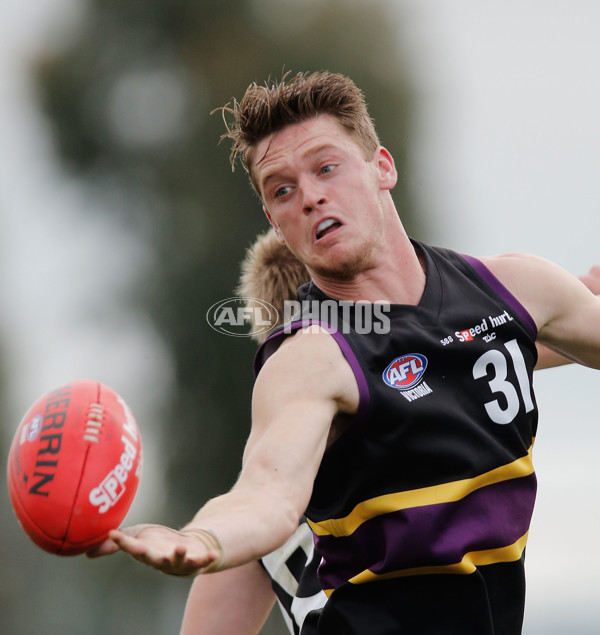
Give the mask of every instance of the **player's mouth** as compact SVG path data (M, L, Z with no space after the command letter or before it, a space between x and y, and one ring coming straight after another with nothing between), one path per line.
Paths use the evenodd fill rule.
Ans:
M341 223L335 219L331 218L326 218L319 223L316 228L315 233L315 240L318 241L337 230L341 225Z

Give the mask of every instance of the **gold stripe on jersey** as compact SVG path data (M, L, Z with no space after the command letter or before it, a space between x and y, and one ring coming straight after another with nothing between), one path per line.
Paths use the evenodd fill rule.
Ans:
M358 584L379 580L383 580L417 575L448 574L468 575L474 572L478 566L501 563L514 562L521 558L526 546L529 531L527 532L513 544L499 548L469 552L457 563L446 565L417 567L387 572L383 574L377 574L366 570L348 580L351 584ZM328 589L324 591L328 597L334 589Z
M460 480L442 484L379 496L369 499L358 504L347 517L316 522L308 521L315 534L321 536L330 535L338 537L349 536L362 524L370 519L384 514L391 513L405 509L458 501L475 491L484 487L513 479L529 476L534 472L532 461L533 442L526 455L512 462L491 470L473 478Z

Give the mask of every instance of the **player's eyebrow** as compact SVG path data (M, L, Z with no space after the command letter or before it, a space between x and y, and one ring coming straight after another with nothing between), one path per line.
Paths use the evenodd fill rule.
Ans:
M338 149L336 145L328 142L329 143L323 143L315 147L308 147L301 155L302 160L309 155L316 155L325 151L334 150ZM267 167L266 175L261 178L260 183L261 188L264 190L269 181L276 177L279 171L276 165L275 168L270 171ZM256 164L257 168L266 157L268 152L268 147L267 150L261 159Z

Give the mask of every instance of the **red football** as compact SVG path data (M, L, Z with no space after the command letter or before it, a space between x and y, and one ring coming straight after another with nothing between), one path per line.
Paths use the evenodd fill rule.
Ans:
M108 386L92 380L77 380L43 394L26 413L17 430L10 449L8 463L8 488L14 511L24 530L37 545L48 552L63 555L83 553L106 538L108 531L119 526L130 507L139 483L142 464L141 437L135 420L125 401Z

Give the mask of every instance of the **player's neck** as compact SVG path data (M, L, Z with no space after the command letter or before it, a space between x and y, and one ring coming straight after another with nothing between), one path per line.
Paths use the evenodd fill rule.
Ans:
M372 302L384 301L393 304L400 304L417 305L422 297L426 281L426 265L423 257L416 252L407 236L392 248L393 256L385 256L379 259L375 265L364 270L347 280L324 276L311 272L313 281L322 292L335 299L355 302L359 301Z

